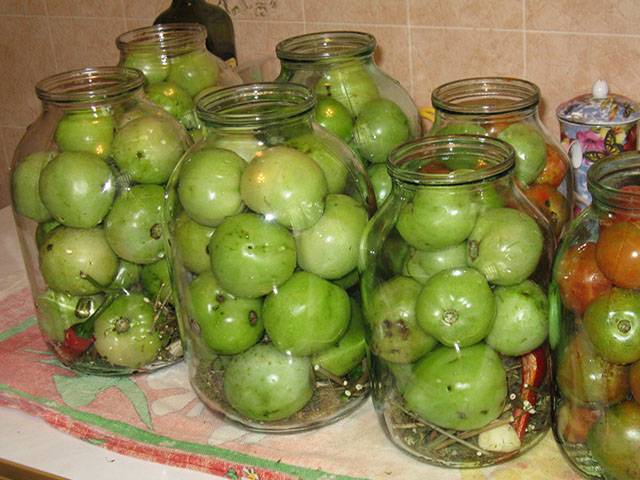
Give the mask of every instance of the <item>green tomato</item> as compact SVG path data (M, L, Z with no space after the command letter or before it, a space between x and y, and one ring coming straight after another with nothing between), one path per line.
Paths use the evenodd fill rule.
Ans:
M402 276L396 276L378 287L372 297L369 304L365 306L365 313L369 326L371 334L370 346L373 353L384 360L395 363L410 363L416 360L435 347L437 341L422 330L416 322L416 303L422 287L419 283L410 278Z
M431 187L417 191L412 201L403 206L397 221L396 227L401 236L411 245L417 249L426 250L441 249L459 244L465 241L474 228L477 216L477 210L472 201L473 197L472 191L466 188Z
M266 298L263 307L264 324L267 333L278 350L297 356L311 355L336 344L348 328L350 315L349 297L345 291L336 285L310 273L298 271Z
M415 365L411 382L405 389L404 398L409 409L428 421L444 428L464 431L481 428L497 418L501 414L507 393L507 382L506 373L499 357L491 348L483 344L479 344L460 350L453 348L441 347L428 354Z
M53 290L79 296L90 295L97 293L112 282L116 274L118 266L118 259L110 247L105 237L105 233L102 228L84 229L78 229L61 226L52 231L47 237L45 242L39 249L40 270L47 285ZM89 281L86 277L91 277L94 282Z
M96 352L114 365L136 369L147 365L154 361L159 353L162 345L160 336L154 327L155 312L152 306L142 294L120 295L97 317L94 328L95 344Z
M458 123L452 123L439 127L435 128L430 132L430 136L433 135L443 136L448 135L464 134L481 135L487 135L487 131L482 127L476 123L468 122L462 122Z
M538 285L530 280L511 286L495 288L496 312L494 325L486 339L486 343L499 353L511 356L519 356L531 351L541 345L547 337L549 323L548 314L549 310L547 296Z
M149 84L153 84L164 81L167 77L169 72L169 65L163 62L163 57L155 52L132 52L127 54L123 63L123 66L133 68L141 71L144 75L146 80Z
M166 119L155 115L147 115L132 120L125 124L117 133L113 142L113 157L117 166L130 180L140 183L150 183L161 184L167 181L173 169L184 152L185 146L179 130Z
M274 421L287 418L302 409L310 400L313 394L313 375L311 363L308 358L298 358L281 353L271 345L259 344L233 358L225 370L223 382L223 387L226 399L233 408L242 415L256 421Z
M210 269L210 260L208 250L210 239L216 229L201 225L190 218L187 213L183 211L178 217L175 223L174 232L175 246L184 265L187 269L196 274L201 273Z
M484 339L491 330L496 313L496 302L492 291L484 276L476 270L471 268L455 268L439 272L428 279L419 295L416 307L417 324L427 333L435 338L446 346L467 347L475 344Z
M181 204L192 219L203 225L214 227L218 225L228 216L240 213L244 207L240 194L240 182L246 164L242 158L230 150L205 148L198 151L189 156L181 165L177 189Z
M232 296L222 289L212 273L204 272L191 282L189 286L190 313L200 328L201 336L208 347L217 353L225 355L236 355L248 349L254 345L261 339L264 332L262 313L262 300L241 298Z
M392 181L387 171L386 164L372 164L367 169L370 180L373 187L378 208L382 205L392 190Z
M60 226L60 223L54 220L50 220L39 224L36 230L36 244L38 248L45 242L50 232Z
M91 153L103 158L108 157L111 153L114 136L115 123L113 117L108 113L104 112L100 113L90 112L72 112L65 114L58 124L54 136L55 141L61 151L82 152Z
M139 282L141 268L139 265L120 259L119 265L114 279L109 287L111 288L127 290L137 283Z
M466 267L466 254L467 248L466 243L455 245L437 250L429 251L414 249L409 253L404 266L403 274L411 277L423 284L432 276L441 271L458 267Z
M345 375L355 367L360 364L366 355L367 349L363 322L360 307L353 299L351 302L351 317L347 331L338 342L337 345L330 347L312 356L311 360L314 366L317 365L334 375L340 377Z
M482 272L490 283L504 286L513 285L523 282L535 271L543 251L543 237L541 229L533 219L523 212L510 208L495 208L481 214L467 242L467 264Z
M174 83L168 82L160 82L149 85L145 90L147 98L161 107L176 119L180 120L191 113L194 107L193 101L190 95L183 89Z
M332 280L333 283L346 290L356 285L360 281L360 276L356 268L342 277Z
M91 228L99 224L111 208L116 192L116 182L114 174L108 164L99 157L93 154L81 152L63 152L51 160L42 170L40 178L40 198L55 220L66 226L80 228Z
M410 135L409 121L403 111L392 101L385 99L375 99L363 105L354 125L354 137L356 148L363 158L374 163L382 163L386 162L390 152L396 147L409 139Z
M64 341L66 330L75 324L82 322L92 315L99 307L103 303L104 299L103 295L98 295L83 297L75 296L48 289L36 298L36 305L38 313L38 323L41 330L48 339L55 342L60 342Z
M328 186L323 171L311 157L292 148L281 146L269 148L253 159L244 171L240 186L241 195L246 205L254 211L266 215L268 219L273 218L285 227L300 230L306 229L317 222L323 214L324 206L324 199L328 192Z
M264 143L251 134L235 133L227 135L221 133L212 140L211 141L210 145L219 148L230 150L236 153L248 163L260 152L266 148Z
M206 88L215 86L218 82L219 70L215 57L206 51L196 51L172 58L168 76L168 80L175 83L187 91L187 93L193 97Z
M362 65L358 63L353 63L345 65L337 66L324 71L315 86L315 92L318 98L329 97L343 105L353 116L357 116L365 104L372 100L379 98L379 94L378 89L372 77Z
M253 214L239 214L225 219L212 235L209 245L209 252L212 271L224 289L233 295L248 298L255 298L266 294L289 279L296 267L296 252L295 241L290 232L279 224L267 222L260 216Z
M474 200L478 208L479 214L483 213L487 210L497 208L501 208L505 206L503 199L493 185L481 185L474 190Z
M314 117L317 123L321 126L346 142L351 139L354 122L350 112L343 104L331 97L324 97L318 99L314 113Z
M156 300L163 302L174 303L172 299L173 295L173 291L170 278L168 261L165 257L153 263L141 266L140 277L143 288L150 296L152 300Z
M306 154L314 160L322 170L326 179L329 193L342 193L345 189L349 173L346 166L341 160L338 152L332 149L330 145L324 142L315 133L308 133L293 138L287 141L286 145L292 147L301 152Z
M498 138L512 145L516 153L516 162L515 173L516 177L526 185L531 184L543 170L546 162L546 143L544 138L540 132L535 128L525 123L515 123L504 129L498 136Z
M106 237L113 251L120 257L133 263L144 264L152 263L160 259L163 255L163 225L162 210L164 199L164 189L157 185L136 185L122 193L115 201L104 222Z
M331 194L326 197L324 214L313 226L300 232L296 236L298 263L301 268L326 279L337 279L344 276L356 268L358 262L360 241L363 232L368 220L368 215L363 206L351 197L340 194Z
M16 212L38 222L44 222L50 219L51 215L41 200L39 192L39 181L42 170L51 159L55 156L55 152L47 151L42 151L31 154L21 160L15 167L12 173L11 182L13 204Z

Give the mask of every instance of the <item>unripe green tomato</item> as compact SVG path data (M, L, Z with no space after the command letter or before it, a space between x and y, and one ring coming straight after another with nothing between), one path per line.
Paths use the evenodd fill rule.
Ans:
M289 279L296 267L296 253L295 240L289 231L280 224L267 222L260 216L253 214L238 214L225 219L212 235L209 245L209 252L212 271L224 289L233 295L248 298L256 298L268 293Z
M61 151L80 152L92 153L106 159L111 154L114 137L115 121L109 112L102 112L98 113L97 112L74 112L66 113L58 124L54 136L55 141Z
M333 67L323 72L321 77L315 85L315 92L318 98L329 97L335 100L347 108L353 116L357 116L366 103L379 97L378 89L372 77L362 65L358 63L352 63Z
M210 240L216 228L204 226L191 219L187 213L183 211L178 217L175 223L174 230L175 246L185 267L192 272L198 274L210 269L210 260L208 250Z
M324 199L328 192L328 186L323 171L312 158L290 147L278 146L267 149L253 159L244 171L240 186L241 195L246 205L254 211L274 219L285 227L300 230L310 227L321 218L324 208Z
M442 136L446 135L463 134L483 135L487 135L487 131L479 125L475 123L469 122L462 122L458 123L452 123L433 129L430 135L437 135Z
M143 73L148 84L153 84L164 81L167 77L169 72L169 65L163 62L163 58L155 52L148 53L144 52L131 52L126 55L123 66L133 68L139 70Z
M206 88L215 86L218 82L219 70L218 64L213 56L205 50L201 51L196 51L171 58L168 80L175 83L184 89L187 93L193 97Z
M242 158L230 150L206 148L198 151L189 156L181 164L177 189L180 202L185 210L193 220L203 225L214 227L218 225L228 216L240 213L244 207L240 194L240 180L246 164Z
M162 209L164 198L164 189L157 185L136 185L128 190L124 191L115 201L104 223L106 237L113 251L120 257L133 263L144 264L152 263L160 259L164 254Z
M430 277L444 270L466 266L466 257L467 247L465 242L442 249L429 251L414 249L408 254L402 274L412 277L420 283L424 285Z
M186 115L190 113L194 107L193 101L190 95L183 89L174 83L168 82L160 82L149 85L145 90L147 98L161 107L172 116L178 120L180 120Z
M179 130L168 119L155 115L145 115L128 122L116 133L113 143L113 158L118 167L130 180L140 183L162 184L167 181L173 169L184 152L184 143Z
M155 312L151 304L146 300L142 294L120 295L96 318L94 330L96 351L108 361L114 365L136 369L149 364L155 360L162 346L162 342L158 333L154 327Z
M251 162L257 153L267 148L264 142L258 139L251 134L239 133L226 134L224 133L219 133L207 144L217 148L221 148L233 151L245 160L246 163Z
M363 232L368 220L367 213L363 206L351 197L340 194L331 194L326 197L324 214L313 226L296 234L296 240L298 263L302 269L327 279L338 279L356 268L358 262L360 241Z
M266 298L263 307L264 322L267 333L278 350L298 356L311 355L336 344L348 328L350 313L349 297L345 291L336 285L310 273L304 272L296 272L283 284Z
M367 169L374 191L378 208L382 205L391 192L392 186L391 178L387 171L386 164L372 164Z
M149 295L152 300L156 300L162 303L164 302L173 303L173 291L170 278L168 261L165 257L151 264L143 265L140 272L140 276L143 288Z
M46 151L30 154L17 164L12 172L11 183L13 204L16 212L38 222L45 222L51 218L51 214L42 202L39 192L39 182L41 171L51 159L55 156L55 152Z
M338 101L330 97L323 97L318 99L314 114L316 122L329 131L346 142L351 140L354 121L349 110Z
M83 297L75 296L48 289L36 298L36 305L38 312L38 324L41 330L49 340L56 342L60 342L64 341L66 330L75 324L82 322L92 315L104 301L104 296L100 295L96 295Z
M363 105L354 125L354 139L357 149L363 158L373 163L384 163L393 149L408 140L410 136L409 122L403 111L392 101L385 99L376 99Z
M141 268L139 265L120 259L118 269L115 277L109 287L112 288L127 290L140 281L140 272Z
M116 182L114 174L108 164L99 157L93 154L81 152L63 152L54 158L43 168L40 178L40 198L56 221L66 226L80 228L92 228L99 224L111 208L116 192Z
M36 246L39 248L45 241L51 231L62 225L60 223L54 220L43 222L39 224L36 230Z
M103 228L79 229L61 226L52 231L47 237L45 242L39 249L40 270L47 285L54 290L79 296L90 295L97 293L112 282L116 274L118 266L118 258L109 246ZM86 278L87 276L92 278L95 283Z
M543 170L546 162L546 143L541 133L533 127L524 123L515 123L504 129L498 136L498 138L512 145L516 153L516 162L515 173L516 177L526 185L531 184Z
M294 357L280 352L271 345L259 344L233 358L225 370L223 382L223 387L226 399L232 407L242 415L256 421L274 421L287 418L302 409L309 401L313 394L313 376L311 362L307 357Z
M248 349L257 343L262 337L264 330L262 314L262 300L234 297L223 290L211 272L203 272L189 284L190 313L199 326L202 338L208 347L217 353L225 355L236 355Z

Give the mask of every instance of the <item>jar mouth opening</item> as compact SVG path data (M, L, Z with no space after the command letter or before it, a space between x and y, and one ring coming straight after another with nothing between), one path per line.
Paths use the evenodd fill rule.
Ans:
M635 215L640 216L640 152L630 151L610 156L593 164L587 172L588 189L595 201L618 210L637 211Z
M309 63L319 62L328 63L353 59L372 55L376 47L376 39L371 34L355 31L328 31L301 35L286 39L278 43L276 47L276 55L282 61Z
M443 84L433 90L431 98L433 107L444 112L459 114L474 114L479 115L509 113L529 109L537 105L540 99L540 90L534 83L521 79L506 77L478 77L459 80Z
M201 44L203 47L207 37L207 31L203 25L196 23L173 23L169 24L158 24L129 31L118 36L116 40L116 45L119 50L125 53L135 52L168 52L185 53L194 49Z
M515 151L509 144L501 140L485 136L477 135L460 134L452 135L427 137L403 144L391 152L387 164L387 170L392 179L415 186L459 186L492 181L512 173L515 167Z
M38 82L35 88L37 97L46 103L62 105L71 105L91 102L89 103L111 102L128 95L143 87L144 77L142 73L135 69L124 67L113 67L88 67L83 69L73 70L48 77Z
M248 84L228 87L223 89L210 89L206 90L196 97L196 111L199 118L207 123L224 127L234 127L253 128L260 127L267 123L281 122L295 120L310 113L315 108L316 100L312 92L306 86L290 83L279 83L271 82Z

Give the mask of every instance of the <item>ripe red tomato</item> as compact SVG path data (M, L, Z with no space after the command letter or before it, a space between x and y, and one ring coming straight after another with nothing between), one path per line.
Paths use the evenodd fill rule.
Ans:
M611 282L617 286L630 289L640 288L640 223L630 222L622 222L613 224L601 229L600 236L596 245L596 258L599 268Z
M612 287L611 283L600 269L596 261L596 245L592 241L584 244L573 246L566 251L559 265L556 275L556 281L559 287L561 298L565 306L573 311L578 315L582 315L592 301L602 294L608 292Z
M550 144L546 144L546 162L544 168L533 183L538 184L545 184L557 188L563 181L567 173L568 165L564 160L559 150L554 146Z
M619 189L626 194L622 199L620 207L613 213L609 213L605 219L601 220L601 225L606 227L614 223L623 222L640 221L640 185L628 185Z
M563 227L568 220L570 213L568 203L565 197L551 186L547 184L540 184L538 185L533 185L524 192L528 199L537 206L544 215L548 218L552 225L556 234L559 235Z

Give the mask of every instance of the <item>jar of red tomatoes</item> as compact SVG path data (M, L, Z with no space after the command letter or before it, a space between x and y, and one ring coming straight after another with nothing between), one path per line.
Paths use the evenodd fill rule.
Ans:
M556 391L554 402L554 432L562 449L575 468L586 477L625 480L640 479L640 332L640 153L628 152L594 164L588 172L588 186L593 202L574 222L565 237L556 257L551 292L551 320L550 339L554 348Z

